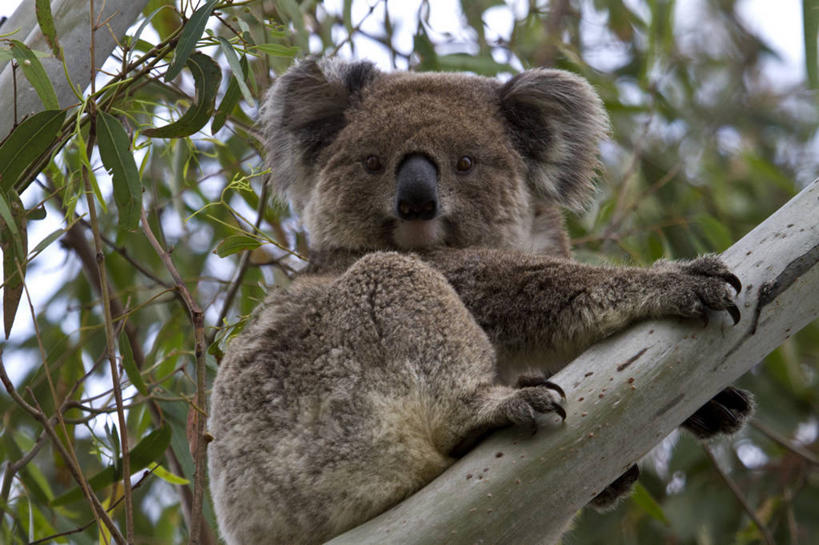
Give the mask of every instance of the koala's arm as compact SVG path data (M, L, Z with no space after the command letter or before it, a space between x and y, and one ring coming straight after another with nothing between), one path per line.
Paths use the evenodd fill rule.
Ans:
M443 273L495 346L513 351L531 349L566 351L581 349L631 323L642 319L675 316L708 319L708 309L728 311L736 323L740 313L733 302L732 286L737 292L741 287L739 280L713 255L685 262L662 261L649 268L606 267L585 265L569 260L502 250L476 249L447 250L429 252L423 257Z

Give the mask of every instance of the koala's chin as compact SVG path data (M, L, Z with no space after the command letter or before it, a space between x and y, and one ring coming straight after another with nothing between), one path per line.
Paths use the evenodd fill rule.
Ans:
M434 247L440 245L444 238L444 232L440 219L436 218L431 220L399 220L396 224L393 234L393 239L397 248L405 250L409 250Z

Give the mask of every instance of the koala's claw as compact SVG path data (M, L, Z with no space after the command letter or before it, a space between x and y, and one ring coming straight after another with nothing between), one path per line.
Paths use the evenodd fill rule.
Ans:
M739 279L715 256L704 256L688 262L658 262L654 268L660 272L670 274L673 279L670 294L670 302L669 314L701 319L706 326L709 322L708 310L726 311L731 317L735 325L741 320L741 314L734 301L734 296L740 293L742 285ZM732 294L726 284L736 292Z
M737 276L731 273L727 274L729 275L723 277L724 280L732 286L735 290L736 294L740 293L742 289L742 285L741 282Z
M741 318L741 314L737 306L731 303L725 310L729 313L733 320L734 326L739 322Z
M546 375L538 374L534 375L523 375L518 378L516 385L517 388L521 388L537 386L543 386L551 389L555 391L560 395L562 399L566 400L566 395L563 389L557 384L547 379Z
M556 399L552 387L545 384L534 386L527 386L517 390L511 395L502 401L498 407L498 416L506 422L529 430L532 435L536 434L537 428L536 413L557 413L564 421L566 417L566 411Z

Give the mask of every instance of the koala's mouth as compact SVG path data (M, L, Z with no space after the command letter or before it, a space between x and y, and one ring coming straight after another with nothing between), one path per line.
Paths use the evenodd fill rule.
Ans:
M394 242L397 247L403 249L415 249L429 247L441 244L444 239L444 230L440 218L434 218L429 220L397 220L394 225L392 236Z

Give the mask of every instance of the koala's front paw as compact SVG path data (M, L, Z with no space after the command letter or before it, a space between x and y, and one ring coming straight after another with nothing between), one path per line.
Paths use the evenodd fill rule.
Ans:
M667 275L668 282L660 298L661 314L701 319L708 324L708 310L725 310L730 314L735 324L741 319L740 311L734 303L734 296L740 292L742 286L740 281L720 259L713 255L709 255L685 262L660 261L652 268ZM733 287L734 293L728 287Z
M731 434L739 430L753 413L754 404L752 393L732 387L727 387L710 400L683 423L682 426L701 439L708 439L719 434Z
M555 384L545 380L541 385L527 386L511 391L510 395L498 401L493 416L497 421L522 427L528 430L533 434L537 431L536 413L556 413L565 421L566 413L560 402L558 395L565 396L562 389Z

